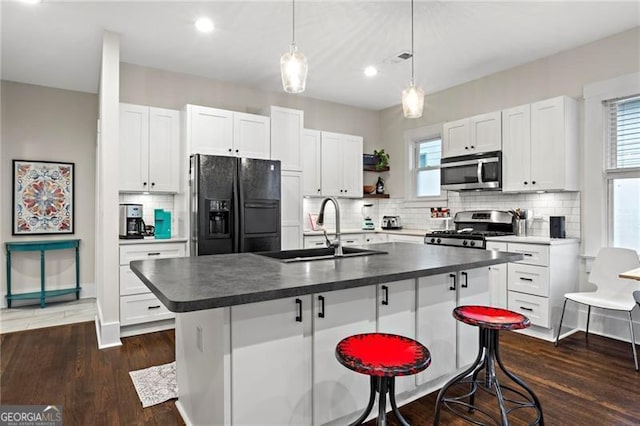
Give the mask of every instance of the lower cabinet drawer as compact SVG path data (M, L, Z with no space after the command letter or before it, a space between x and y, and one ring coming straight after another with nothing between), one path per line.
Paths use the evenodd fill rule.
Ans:
M149 289L132 271L129 266L122 265L120 268L119 279L120 285L120 295L129 295L145 293L149 293Z
M536 266L517 263L509 263L507 267L508 275L508 289L514 291L536 295L545 297L549 297L549 268L542 266Z
M549 307L549 299L544 297L521 293L513 291L508 291L508 309L522 314L529 318L532 325L535 325L547 328L550 326Z
M122 326L130 325L147 322L174 318L175 314L167 309L152 293L145 294L129 295L120 297L120 318Z

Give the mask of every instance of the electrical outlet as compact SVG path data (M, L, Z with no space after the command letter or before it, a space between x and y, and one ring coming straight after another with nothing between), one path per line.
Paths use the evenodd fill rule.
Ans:
M197 349L201 352L203 352L203 344L202 327L200 326L196 326L196 343Z

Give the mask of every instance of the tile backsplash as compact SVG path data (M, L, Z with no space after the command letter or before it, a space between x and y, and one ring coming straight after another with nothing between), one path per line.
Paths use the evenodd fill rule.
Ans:
M172 236L176 236L176 216L174 206L174 195L160 194L119 194L119 203L126 203L143 204L143 219L146 225L154 225L154 209L161 209L171 212L171 228Z
M365 202L373 204L369 209L369 213L375 224L379 226L383 215L397 215L401 217L403 227L409 229L443 229L446 221L430 219L430 207L449 207L452 217L457 211L496 209L494 210L527 209L533 211L533 220L529 228L530 234L534 236L549 236L549 216L565 216L567 237L580 238L581 200L580 192L543 193L539 194L506 194L498 192L449 192L448 201L423 206L419 203L406 201L402 199L340 199L341 223L343 229L360 229L363 219L361 208ZM321 198L305 198L303 204L305 231L310 229L308 213L318 214ZM329 229L335 228L333 206L329 202L326 212L326 222ZM449 227L453 227L452 220Z

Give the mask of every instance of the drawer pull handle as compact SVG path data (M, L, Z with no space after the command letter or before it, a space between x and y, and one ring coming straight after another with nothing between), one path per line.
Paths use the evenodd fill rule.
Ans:
M525 281L533 282L532 281L534 280L531 278L520 277L519 279Z
M449 290L454 291L456 290L456 275L454 274L450 274L449 277L452 278L452 284L449 288Z
M161 254L160 252L151 252L146 254L148 254L148 256L157 256Z
M519 307L523 310L524 310L532 312L534 310L531 308L529 308L521 306Z
M302 303L301 299L297 298L295 300L297 308L297 312L296 319L295 317L296 322L302 322Z
M524 256L533 257L533 254L529 253L523 253Z
M388 286L384 285L382 286L383 296L382 305L389 305L389 299Z
M468 276L467 272L462 272L461 274L464 278L464 283L460 286L463 288L468 288Z
M158 305L155 305L153 306L149 306L148 308L149 310L158 309L162 306Z
M318 296L318 299L320 303L320 309L318 313L318 317L321 318L325 318L325 300L324 296Z

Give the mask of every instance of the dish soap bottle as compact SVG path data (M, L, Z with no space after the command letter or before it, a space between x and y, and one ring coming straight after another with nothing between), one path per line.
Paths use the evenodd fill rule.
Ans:
M383 181L382 177L378 177L378 179L376 185L376 194L384 194L384 179Z

